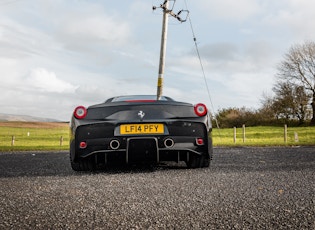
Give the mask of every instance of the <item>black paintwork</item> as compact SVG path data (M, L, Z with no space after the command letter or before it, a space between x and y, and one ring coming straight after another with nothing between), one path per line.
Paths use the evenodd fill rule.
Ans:
M165 96L164 100L154 101L139 100L131 101L119 101L119 98L110 98L104 103L91 106L87 108L87 116L83 119L76 119L73 115L71 120L70 153L71 166L75 170L92 170L100 166L108 164L131 164L136 163L155 164L161 161L185 161L189 167L208 167L212 156L212 151L211 124L208 113L204 116L200 117L195 114L193 105L188 103L177 102ZM158 123L164 125L165 129L163 134L121 135L119 128L121 124L149 124L154 124ZM196 145L196 138L203 138L205 144L201 145ZM82 141L87 142L87 147L83 149L78 145ZM138 115L140 111L145 114L142 118ZM116 149L117 140L120 146Z

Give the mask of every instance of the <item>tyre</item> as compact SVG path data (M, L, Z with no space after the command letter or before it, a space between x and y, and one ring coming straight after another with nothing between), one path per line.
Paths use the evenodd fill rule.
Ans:
M188 163L187 161L186 163L188 168L197 168L201 167L201 156L194 154L190 154L189 159Z
M94 171L96 167L95 167L96 165L94 161L94 157L87 157L89 158L82 159L78 159L77 162L75 162L70 159L72 169L75 171Z
M80 163L78 162L73 162L70 158L71 168L75 171L83 171L80 166Z
M95 158L92 156L85 158L80 158L75 160L75 149L74 145L75 143L73 140L70 144L70 160L71 166L74 171L91 171L95 170L96 166L95 162Z
M210 166L210 161L209 157L208 159L204 157L203 156L202 163L201 167L204 167L205 168Z

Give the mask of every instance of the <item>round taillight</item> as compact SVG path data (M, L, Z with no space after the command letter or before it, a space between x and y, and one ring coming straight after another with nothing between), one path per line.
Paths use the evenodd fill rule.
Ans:
M205 116L207 113L207 108L204 104L200 103L198 105L197 103L194 107L194 110L196 114L197 115L201 117L201 116Z
M196 144L200 146L200 145L204 145L204 140L201 138L196 138Z
M81 141L79 145L81 149L85 149L87 147L87 143L84 141L82 141L82 143Z
M74 112L74 116L78 119L82 119L86 117L87 113L87 109L83 106L79 106L75 108Z

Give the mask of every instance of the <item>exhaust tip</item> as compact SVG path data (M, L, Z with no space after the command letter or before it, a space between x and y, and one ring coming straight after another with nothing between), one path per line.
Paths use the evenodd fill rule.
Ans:
M174 140L170 138L168 138L164 140L164 143L165 147L170 148L172 148L174 145Z
M120 142L119 141L115 139L116 140L111 140L109 144L110 148L114 150L117 150L120 146Z

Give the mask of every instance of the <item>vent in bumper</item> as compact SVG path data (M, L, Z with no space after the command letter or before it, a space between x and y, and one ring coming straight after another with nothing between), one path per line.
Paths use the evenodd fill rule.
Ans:
M158 142L156 138L129 138L127 141L127 145L126 162L129 163L136 162L134 163L149 162L159 162L158 143Z

